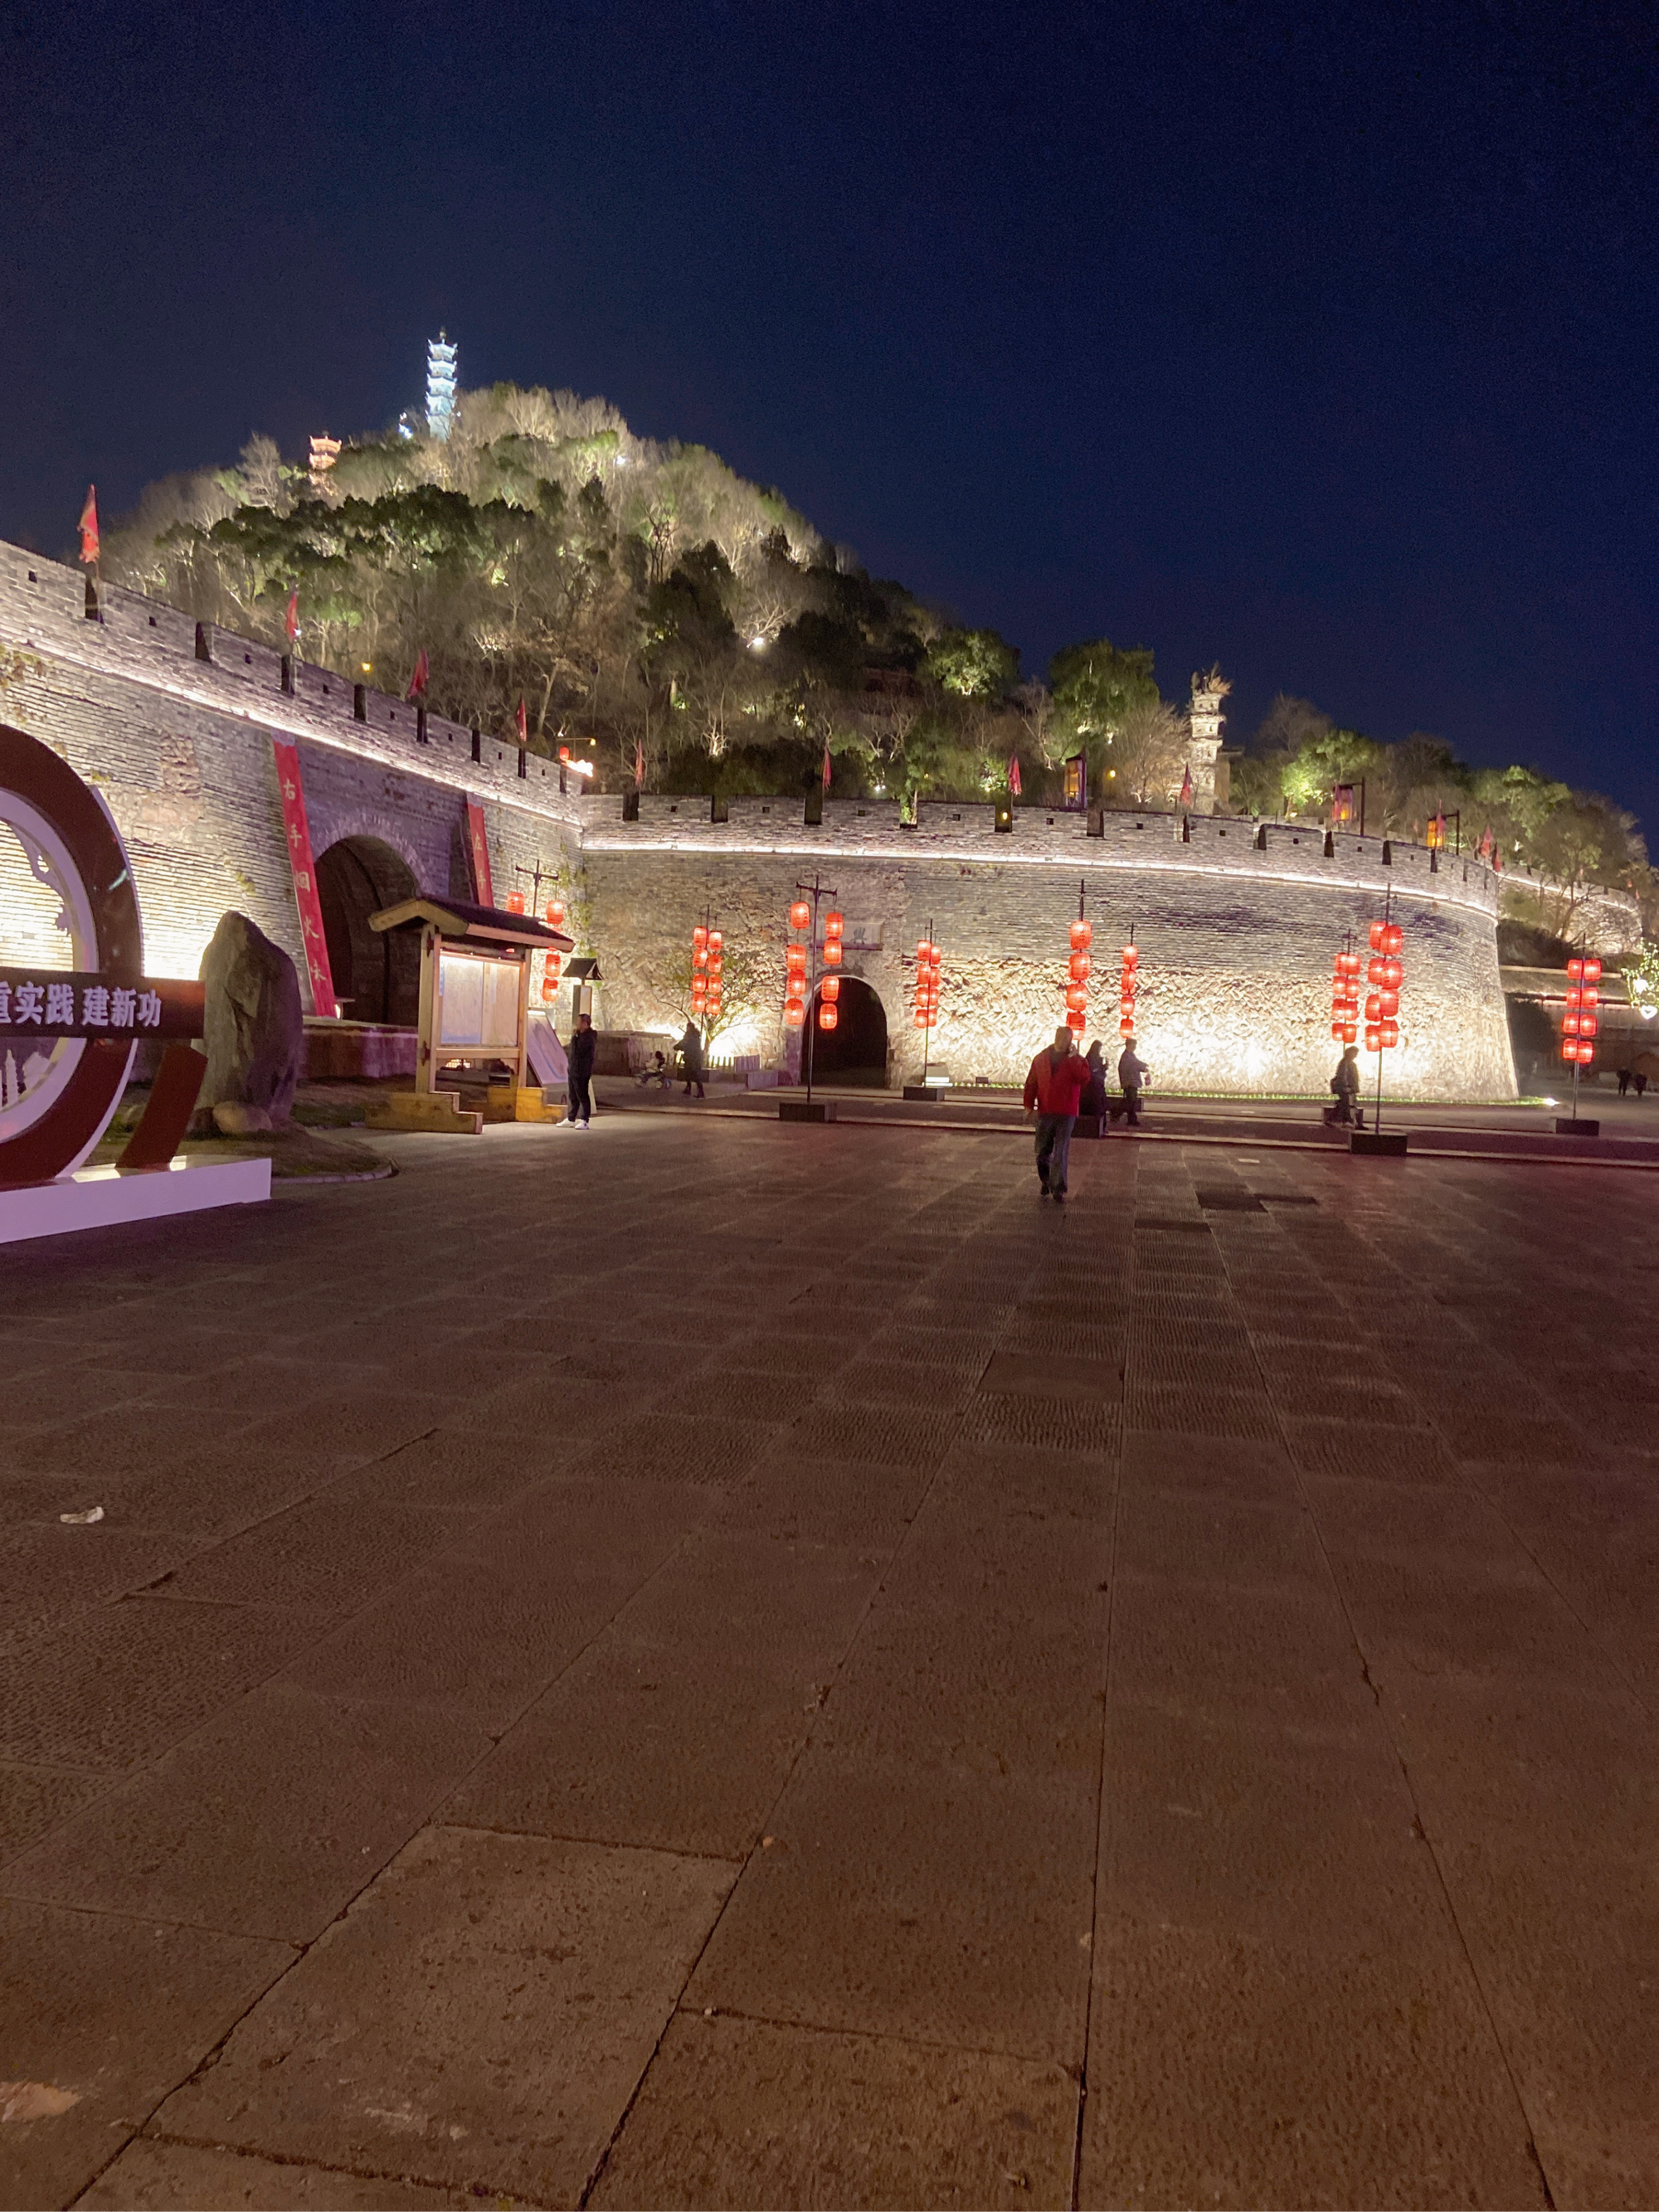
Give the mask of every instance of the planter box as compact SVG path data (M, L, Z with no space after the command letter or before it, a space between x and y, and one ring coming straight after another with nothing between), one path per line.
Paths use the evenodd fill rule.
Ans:
M1566 1116L1557 1116L1554 1124L1555 1133L1563 1136L1589 1138L1598 1138L1600 1132L1600 1119L1588 1119Z
M1354 1131L1350 1136L1350 1151L1354 1155L1375 1157L1406 1157L1407 1153L1407 1135L1405 1132L1386 1133Z
M835 1119L834 1103L818 1100L803 1101L781 1101L778 1110L780 1121L826 1123Z

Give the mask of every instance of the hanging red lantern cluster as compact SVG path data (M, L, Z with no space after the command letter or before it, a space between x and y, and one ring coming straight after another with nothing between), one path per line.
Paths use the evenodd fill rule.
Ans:
M1569 984L1565 995L1567 1010L1563 1024L1562 1058L1569 1064L1589 1065L1594 1059L1599 1027L1599 983L1603 972L1601 959L1592 956L1571 959L1567 964Z
M805 1021L807 946L792 936L786 945L786 988L785 1022L789 1028L799 1030ZM791 932L808 930L811 921L811 908L805 900L796 900L788 909L788 921Z
M824 939L822 956L826 969L832 970L842 964L843 955L844 919L840 912L833 910L826 915L824 921ZM821 1030L834 1030L838 1022L839 978L832 974L826 977L820 988L817 1018L817 1025Z
M817 1022L820 1030L833 1031L838 1025L838 1003L842 979L831 974L823 978L819 986Z
M562 971L562 953L555 948L545 955L540 995L544 1004L552 1004L556 998ZM548 900L545 908L545 918L548 927L562 930L566 910L564 902L556 898Z
M1131 943L1122 948L1121 960L1120 1000L1120 1035L1127 1038L1134 1034L1136 1026L1135 1011L1138 986L1139 950Z
M1346 1046L1357 1043L1358 1036L1358 985L1362 957L1349 950L1334 955L1331 1010L1331 1036Z
M914 1026L920 1030L931 1030L938 1025L942 957L939 947L929 940L921 940L915 947L915 977L914 1006Z
M690 1007L694 1018L713 1024L718 1021L722 1007L723 976L723 933L700 924L693 927Z
M1364 1048L1370 1053L1395 1048L1399 1041L1397 1018L1404 967L1400 957L1403 939L1401 927L1389 921L1374 921L1370 927L1370 944L1373 956L1367 967L1367 981L1371 988L1364 1004Z
M823 959L826 967L834 968L842 964L843 955L844 919L839 912L832 910L825 915Z
M1065 994L1066 1026L1079 1035L1086 1026L1091 959L1092 923L1081 916L1070 925L1070 946Z

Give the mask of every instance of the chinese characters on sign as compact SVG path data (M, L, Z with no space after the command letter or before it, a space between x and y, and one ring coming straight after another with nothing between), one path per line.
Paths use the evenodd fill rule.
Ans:
M319 1016L332 1018L339 1012L333 985L309 836L297 745L272 738L289 862L314 1011Z
M475 896L477 903L485 908L493 908L493 890L483 807L470 798L466 802L466 816Z
M0 1037L132 1037L143 1035L189 1039L203 1035L203 986L185 981L141 981L131 986L116 985L94 974L35 973L0 968Z

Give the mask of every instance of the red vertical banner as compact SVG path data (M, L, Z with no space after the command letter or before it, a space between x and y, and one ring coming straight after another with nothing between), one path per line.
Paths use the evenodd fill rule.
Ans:
M466 802L467 827L475 894L477 904L485 908L493 908L493 890L483 807L477 802L470 799Z
M290 869L315 1014L331 1018L338 1015L315 874L296 744L272 738Z

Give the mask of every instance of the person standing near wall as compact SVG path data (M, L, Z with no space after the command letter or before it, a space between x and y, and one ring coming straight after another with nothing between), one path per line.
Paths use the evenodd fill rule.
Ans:
M1123 1096L1123 1109L1128 1127L1139 1127L1139 1110L1142 1091L1148 1068L1135 1052L1136 1038L1131 1036L1127 1038L1118 1065L1118 1079Z
M568 1121L574 1127L586 1128L591 1119L592 1102L590 1087L598 1042L588 1012L579 1014L568 1053Z
M1090 1082L1090 1064L1076 1054L1072 1030L1067 1027L1056 1030L1053 1046L1038 1054L1031 1063L1024 1085L1024 1103L1025 1111L1036 1110L1036 1165L1042 1198L1065 1202L1069 1147L1080 1096Z
M702 1034L695 1021L689 1019L679 1045L683 1070L685 1079L684 1095L690 1098L694 1084L699 1098L706 1097L703 1081L704 1062L704 1046Z

